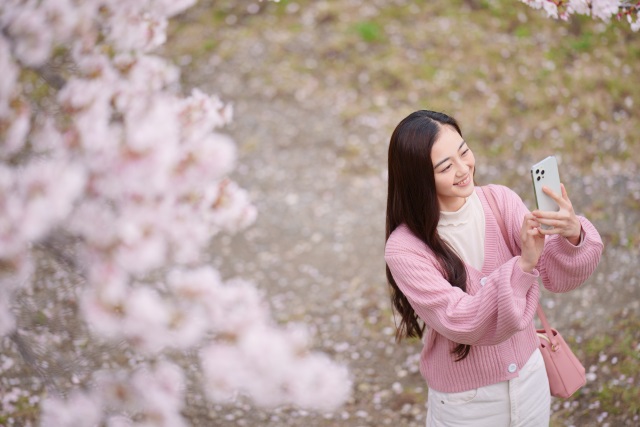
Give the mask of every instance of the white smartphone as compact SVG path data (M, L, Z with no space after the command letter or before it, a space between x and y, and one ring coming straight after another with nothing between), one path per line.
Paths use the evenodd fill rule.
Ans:
M557 161L555 156L550 156L535 164L531 168L531 175L536 203L538 210L543 211L558 211L560 206L549 196L542 191L542 186L547 186L557 194L562 195ZM542 225L542 229L549 229L554 228L551 226Z

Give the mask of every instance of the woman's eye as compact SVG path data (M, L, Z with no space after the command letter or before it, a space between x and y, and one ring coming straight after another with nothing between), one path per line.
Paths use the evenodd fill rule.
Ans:
M462 156L464 156L468 153L470 149L468 148L464 150L462 154Z
M452 166L451 164L449 165L442 170L442 172L444 172L448 171L451 167Z

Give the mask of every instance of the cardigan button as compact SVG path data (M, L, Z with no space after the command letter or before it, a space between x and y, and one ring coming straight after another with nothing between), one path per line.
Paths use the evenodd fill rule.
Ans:
M487 278L488 277L482 277L480 281L480 283L483 287L486 284Z
M517 365L514 363L513 363L508 366L508 370L510 373L514 373L517 369Z

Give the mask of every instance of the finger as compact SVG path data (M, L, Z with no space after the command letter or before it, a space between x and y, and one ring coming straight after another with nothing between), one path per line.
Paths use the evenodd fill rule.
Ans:
M561 212L547 211L534 211L533 214L538 221L551 220L561 220L565 218L566 214L566 213Z
M536 228L540 226L540 222L536 219L528 219L525 224L526 228Z
M528 235L535 240L536 239L540 239L544 240L545 239L545 235L540 232L541 229L539 228L534 228L536 229L528 230L527 233Z
M563 183L559 184L561 185L562 197L565 201L570 202L570 200L568 196L568 194L565 187Z
M557 225L556 220L546 219L540 219L538 222L538 227L543 225L548 226L555 226Z
M569 219L566 214L553 212L547 212L535 217L539 223L547 225L553 225L557 224L559 225L568 221Z
M539 233L537 231L538 229L538 227L530 227L525 230L525 233L529 236L534 236Z
M562 233L562 229L560 227L556 227L548 229L546 229L541 227L537 229L541 232L539 233L546 236L549 235L561 234Z
M543 186L542 188L544 192L548 195L555 201L558 203L559 203L562 201L564 201L564 199L550 188L547 186Z

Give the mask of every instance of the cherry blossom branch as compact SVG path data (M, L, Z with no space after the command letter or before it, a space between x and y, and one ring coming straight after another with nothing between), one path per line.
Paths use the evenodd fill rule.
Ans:
M168 19L193 5L194 0L105 0L28 2L7 0L0 7L0 122L0 295L0 334L13 340L24 363L36 370L52 391L42 401L41 425L106 425L131 416L145 420L149 426L182 426L185 375L175 355L196 351L202 368L201 378L210 401L225 402L240 392L261 406L290 404L323 411L337 409L350 395L351 383L347 369L312 351L306 331L276 326L260 293L252 283L223 280L219 272L208 266L205 252L211 239L221 233L241 230L251 225L257 216L246 191L227 177L236 165L236 144L220 131L232 118L232 108L217 97L195 89L188 95L181 94L179 69L152 52L165 42ZM68 269L83 278L68 284L74 288L74 310L68 315L101 342L124 343L137 362L93 373L89 381L63 398L38 361L10 307L19 282L31 293L29 282L39 258L44 252L58 271ZM38 99L22 80L30 78L33 72L53 89ZM53 294L58 291L54 280L45 280L41 292Z
M620 20L625 16L633 31L640 31L640 2L633 2L621 0L520 0L524 3L535 9L543 9L547 14L547 16L556 19L567 20L571 14L576 14L592 16L595 19L600 19L607 22L614 17Z

